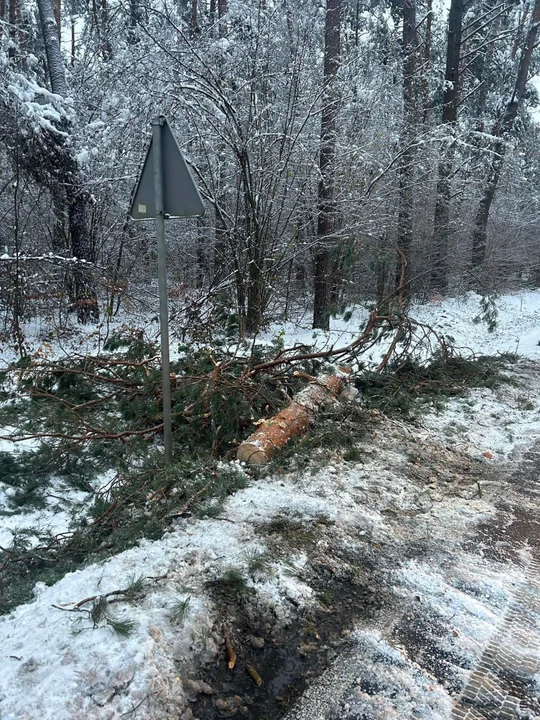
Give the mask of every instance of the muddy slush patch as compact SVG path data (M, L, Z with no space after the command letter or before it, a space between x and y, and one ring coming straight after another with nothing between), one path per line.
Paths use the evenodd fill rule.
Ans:
M380 579L375 572L368 582L359 582L346 574L340 576L320 562L312 564L309 581L318 600L318 604L300 611L296 620L284 627L280 625L271 609L260 605L250 593L237 593L224 583L215 582L211 590L214 602L222 621L230 632L231 643L238 657L233 671L228 668L225 650L215 665L207 667L202 677L213 689L213 695L200 696L192 704L193 715L200 720L243 716L256 720L276 720L285 714L314 678L319 676L347 646L349 634L359 622L374 621L382 607L389 602L389 593L381 585ZM253 666L263 682L257 687L246 667ZM253 638L264 638L264 645L260 650L252 646Z
M413 659L417 665L433 675L441 685L445 687L450 695L454 696L463 690L464 685L460 669L471 670L470 659L461 655L457 651L443 647L441 642L444 638L451 647L451 637L446 619L438 616L428 610L421 608L404 613L394 628L389 639L393 643L405 648L409 658Z

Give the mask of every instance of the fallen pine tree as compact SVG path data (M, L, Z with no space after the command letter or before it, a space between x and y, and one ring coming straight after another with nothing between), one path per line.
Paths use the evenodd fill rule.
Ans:
M159 538L173 518L220 513L220 503L246 483L249 475L217 459L229 459L237 452L239 439L248 434L238 457L249 463L263 463L292 438L312 429L315 440L323 409L351 411L338 405L352 383L362 391L363 406L381 408L384 413L424 394L452 392L467 384L492 382L489 372L454 354L437 331L398 312L380 315L374 309L359 336L347 345L319 350L302 345L279 349L254 344L249 355L221 347L185 347L171 367L175 452L174 466L163 469L161 445L161 367L156 346L137 328L124 327L111 336L101 356L78 355L48 359L39 352L12 365L5 371L0 420L7 433L0 438L8 442L34 441L36 445L16 453L0 453L0 477L15 489L10 499L14 509L47 506L47 492L52 498L59 477L63 488L87 491L90 505L77 526L56 535L39 532L31 548L25 534L15 535L12 545L0 549L0 614L30 596L37 580L49 581L86 563L128 548L142 537ZM377 366L365 367L365 360L370 350L382 348ZM341 437L346 443L355 432L354 420L343 428ZM338 366L351 367L351 375L331 369ZM261 418L254 433L252 418Z
M304 434L318 412L324 407L337 401L348 387L349 379L349 371L342 371L334 375L327 375L312 379L309 385L296 395L288 407L279 412L276 416L268 420L261 421L256 431L240 444L237 453L237 458L241 461L250 464L259 465L268 462L274 453L285 446L291 438Z

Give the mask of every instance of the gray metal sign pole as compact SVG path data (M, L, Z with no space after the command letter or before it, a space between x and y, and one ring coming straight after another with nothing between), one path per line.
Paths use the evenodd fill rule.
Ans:
M161 340L162 370L163 415L165 460L166 466L172 462L172 429L171 406L168 314L166 260L164 199L163 176L162 131L165 121L165 117L161 116L153 121L153 150L154 168L155 215L157 238L158 264L158 276Z

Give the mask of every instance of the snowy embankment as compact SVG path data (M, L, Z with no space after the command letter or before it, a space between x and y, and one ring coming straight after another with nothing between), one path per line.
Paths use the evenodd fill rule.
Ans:
M257 481L228 499L219 518L179 520L160 541L145 541L118 556L70 574L51 587L35 586L35 599L0 619L0 720L100 720L116 718L193 718L190 702L208 691L218 697L218 689L202 685L204 664L224 657L222 619L208 586L234 569L241 573L260 607L272 610L276 627L253 627L253 633L270 638L303 608L319 602L309 576L315 562L327 563L337 573L344 548L369 555L377 565L381 593L393 596L385 622L384 612L375 627L359 629L352 639L363 660L362 670L350 663L366 681L350 704L379 718L451 719L452 695L463 684L504 613L506 604L523 571L519 564L499 562L462 549L463 541L473 536L478 522L492 516L500 490L499 480L489 473L497 460L506 460L519 443L531 443L540 433L540 379L536 363L527 360L508 370L516 382L493 390L474 390L468 397L451 400L444 411L426 416L419 428L375 416L371 434L359 446L360 462L346 462L337 450L322 468L303 462L286 474ZM499 325L493 334L472 320L479 312L478 297L416 307L412 314L476 353L519 352L536 361L540 356L540 292L499 298ZM401 613L420 606L427 617L443 620L449 633L441 633L435 622L426 630L433 645L461 659L452 665L453 681L446 685L410 657L387 633ZM69 611L77 601L124 588L142 575L145 585L135 598L110 605L115 616L134 622L131 636L123 637L82 613ZM275 519L297 522L316 530L312 545L277 552L266 530ZM336 322L325 343L337 344L352 339L362 321L359 312L347 323ZM374 697L364 690L391 675L397 691ZM284 327L285 344L314 341L293 328ZM254 552L269 557L265 575L252 571ZM411 548L427 547L428 559L416 558ZM181 619L174 614L180 602L186 610Z

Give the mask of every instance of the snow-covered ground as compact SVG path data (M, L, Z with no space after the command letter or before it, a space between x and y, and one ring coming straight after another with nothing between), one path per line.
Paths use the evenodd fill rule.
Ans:
M540 437L540 392L539 363L522 360L514 366L509 366L504 373L511 381L493 389L472 389L467 396L449 399L440 413L432 412L422 419L426 427L443 433L454 447L463 449L474 457L481 458L506 460L517 445L529 445Z
M495 299L497 311L497 325L491 332L487 323L481 320L482 313L481 296L471 292L460 298L452 298L413 305L410 310L411 317L434 328L465 354L492 355L503 353L516 353L532 359L540 359L540 290L503 295ZM368 319L368 311L362 308L350 308L351 317L346 320L332 317L330 333L310 329L310 318L308 313L300 324L293 322L273 326L260 336L268 342L277 336L282 337L285 347L300 343L324 348L345 346L358 337ZM384 346L371 353L372 362L377 362L384 351Z
M471 548L479 524L497 516L496 503L515 492L504 483L520 445L531 446L540 433L540 294L534 292L499 297L499 324L493 333L472 320L480 313L478 296L415 307L412 314L478 355L517 351L529 358L506 370L515 380L494 390L478 389L423 417L419 425L409 425L374 414L372 430L359 446L361 461L346 462L338 451L325 457L325 463L301 461L289 473L257 480L228 499L219 518L179 520L159 541L144 541L117 556L69 574L52 586L36 585L34 599L0 619L0 720L101 720L125 717L156 720L174 717L192 720L191 702L208 693L219 700L220 690L203 685L205 665L225 656L222 617L209 588L211 582L234 570L241 573L257 604L275 617L275 628L265 630L267 642L302 610L320 602L310 574L316 562L340 571L344 549L375 562L380 591L390 598L375 620L358 625L349 637L350 651L340 655L330 669L330 687L315 684L291 716L313 720L342 717L451 719L454 700L503 620L516 588L523 582L530 554L525 545L516 559L500 560ZM110 604L111 613L134 622L131 635L125 637L73 607L83 599L122 589L142 575L145 584L135 597ZM405 631L410 613L427 619L423 631L433 647L448 655L448 684L410 651L413 644ZM276 548L267 529L275 519L299 523L313 533L311 544ZM355 336L366 315L356 310L348 322L334 321L330 335L317 334L317 345L346 344ZM271 329L263 338L269 341L280 333L286 345L313 342L313 332L289 324ZM252 572L254 552L268 556L266 572ZM81 353L96 347L95 336L86 345L75 338ZM180 619L174 610L180 602L186 610ZM22 521L48 522L44 515Z
M410 310L411 317L434 328L441 334L451 338L452 344L466 352L484 355L503 353L516 353L532 359L540 359L540 290L506 294L496 298L497 322L495 329L491 332L487 323L480 320L482 313L481 297L472 291L460 297L414 304ZM71 332L53 328L44 319L35 319L23 327L28 352L44 357L56 357L91 354L101 351L106 340L116 331L124 327L143 329L149 338L158 341L159 329L155 314L150 310L145 314L123 311L116 318L108 319L81 332L79 328L73 328ZM368 318L368 310L361 306L353 306L341 317L332 317L330 333L311 329L311 316L308 311L294 320L283 323L274 323L258 335L257 342L270 343L278 339L287 347L302 344L320 349L345 346L357 338L363 329ZM0 342L0 368L19 358L12 345ZM171 357L175 356L181 338L175 336L175 321L171 325ZM384 346L371 354L375 363L384 351Z
M214 662L224 651L219 618L206 585L232 568L242 571L261 604L272 609L282 625L291 620L297 608L317 601L304 571L309 562L305 551L292 549L282 557L272 555L270 573L265 577L249 576L250 552L268 549L259 529L275 518L289 517L320 529L314 553L335 564L335 548L347 546L378 547L387 559L387 581L397 597L449 619L458 652L473 666L504 613L505 603L522 573L521 568L471 557L459 549L464 538L471 537L477 522L492 515L495 488L486 483L480 499L474 477L463 479L458 475L468 455L447 447L444 433L420 429L417 434L382 420L363 447L363 464L345 462L337 455L326 467L260 480L230 498L219 519L183 520L159 541L145 542L107 561L68 575L51 587L37 585L34 599L0 620L1 647L0 706L2 720L49 718L116 718L128 713L137 718L192 717L185 709L205 662ZM446 689L404 654L394 682L401 687L399 699L378 699L385 713L376 717L450 718L451 699ZM114 614L136 622L131 637L122 638L106 627L93 628L90 618L66 611L82 599L120 589L142 574L146 578L144 591L133 601L113 605ZM444 562L438 557L400 562L400 551L427 536L431 547L443 549ZM359 631L357 653L365 645L371 654L376 637L380 653L400 654L384 637L384 626ZM184 623L174 621L174 603L190 598ZM363 672L388 672L384 660L379 668L363 665ZM407 713L419 705L428 709L421 716ZM444 565L451 558L451 573Z

